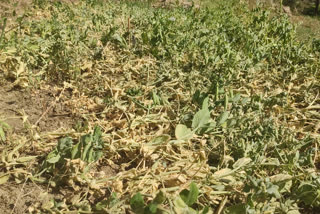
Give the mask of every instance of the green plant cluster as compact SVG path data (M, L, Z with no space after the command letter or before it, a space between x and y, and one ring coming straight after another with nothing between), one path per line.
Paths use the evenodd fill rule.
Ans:
M103 154L104 143L101 138L102 133L100 127L96 126L92 134L87 134L81 137L78 143L74 144L73 140L69 137L66 137L59 140L57 147L46 156L46 159L43 164L43 168L47 171L52 172L57 169L60 173L62 172L68 159L71 160L79 159L87 163L95 162L101 158Z

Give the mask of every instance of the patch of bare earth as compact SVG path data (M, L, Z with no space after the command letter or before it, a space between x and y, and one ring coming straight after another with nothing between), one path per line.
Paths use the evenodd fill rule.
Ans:
M14 182L0 185L0 213L9 214L13 213L18 214L28 213L32 207L39 206L46 206L46 204L50 203L50 195L47 194L45 190L38 186L32 183L27 183L17 184Z
M24 129L34 125L38 127L42 131L53 131L62 128L71 128L74 123L74 119L69 108L65 103L68 99L69 95L67 91L60 91L52 87L48 86L39 90L34 90L18 89L8 85L0 85L0 116L3 121L10 125L10 126L16 133L23 132Z

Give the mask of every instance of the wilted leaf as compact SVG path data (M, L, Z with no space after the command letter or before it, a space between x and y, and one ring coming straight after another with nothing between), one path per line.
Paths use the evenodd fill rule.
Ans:
M9 180L10 176L10 174L3 174L5 175L0 175L0 185L1 185L5 183Z
M271 165L277 166L281 165L280 164L279 160L276 158L269 158L265 160L262 162L262 165L268 165L273 166Z
M174 209L177 214L197 214L197 212L191 208L189 207L188 206L180 197L177 197L174 201Z
M192 138L193 134L193 132L188 128L184 125L180 124L179 123L176 127L175 131L175 135L178 140L188 140Z
M233 173L234 171L232 169L228 168L223 168L225 169L222 169L218 171L216 171L213 175L214 178L221 178L229 175Z
M233 164L233 168L235 169L238 169L250 163L251 161L251 159L249 158L244 157L239 159Z
M21 157L16 160L17 163L21 163L28 162L36 158L38 156L29 156L25 157Z
M292 176L287 174L276 174L278 175L274 175L270 177L271 182L275 183L291 180L292 178Z

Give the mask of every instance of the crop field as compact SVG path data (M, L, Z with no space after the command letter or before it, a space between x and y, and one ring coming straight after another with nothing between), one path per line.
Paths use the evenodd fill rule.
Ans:
M249 9L246 1L226 0L209 2L72 0L51 1L39 0L10 1L0 0L0 209L0 213L72 213L201 214L277 214L320 213L320 37L298 38L295 26L286 14L261 8Z

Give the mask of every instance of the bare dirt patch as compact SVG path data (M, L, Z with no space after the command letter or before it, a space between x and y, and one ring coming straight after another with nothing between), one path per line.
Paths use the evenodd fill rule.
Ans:
M69 109L65 104L65 102L68 98L69 94L65 91L60 93L65 93L57 100L55 99L59 96L59 92L49 86L39 90L34 90L16 89L9 85L0 85L0 115L4 122L8 123L14 131L19 132L23 131L24 128L28 126L35 125L39 127L40 131L53 131L62 128L68 128L72 127L74 120Z
M38 186L32 183L26 183L20 184L12 183L8 183L0 186L0 207L1 213L9 213L7 214L13 213L20 214L25 213L29 213L28 209L37 205L38 204L43 206L49 202L50 197L45 190Z

